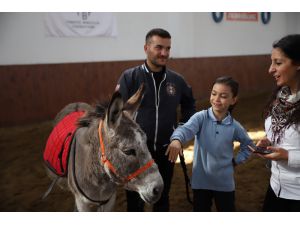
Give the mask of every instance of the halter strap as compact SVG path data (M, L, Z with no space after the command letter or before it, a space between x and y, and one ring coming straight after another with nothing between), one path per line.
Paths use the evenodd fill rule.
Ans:
M101 155L101 160L104 166L106 163L108 167L117 177L121 177L117 174L117 172L115 168L112 164L107 158L105 154L105 148L102 135L103 120L101 120L99 124L98 130L99 136L100 147ZM136 177L140 174L142 173L153 165L154 161L152 158L151 160L147 162L144 166L141 167L137 170L125 178L125 182L129 182L132 179Z
M116 175L117 175L116 169L115 168L112 164L107 158L105 154L105 149L103 140L102 135L102 125L103 121L101 120L99 124L99 128L98 128L100 144L101 156L101 160L104 166L106 163L107 165L112 172Z
M137 170L133 173L126 177L127 181L129 181L137 176L141 173L143 172L152 166L154 162L153 158L152 160L151 160L142 167Z

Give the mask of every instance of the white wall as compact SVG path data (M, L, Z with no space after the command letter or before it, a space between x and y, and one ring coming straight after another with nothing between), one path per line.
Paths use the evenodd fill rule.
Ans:
M300 33L300 13L286 13L287 21L288 21L287 28L287 32L291 34L294 33Z
M161 27L166 29L172 34L172 57L176 58L189 57L221 56L238 55L268 54L271 50L271 44L276 40L289 33L300 33L300 13L272 13L271 22L267 25L263 25L260 18L258 22L231 22L224 20L220 23L215 23L212 19L211 13L200 13L115 13L117 18L118 34L116 38L101 37L95 38L56 38L46 37L43 23L44 13L0 13L0 65L77 62L110 61L144 59L143 47L145 34L152 28L157 27Z
M196 23L195 27L200 29L195 29L195 35L198 39L195 44L196 48L195 56L216 56L240 55L267 54L271 51L271 44L277 39L286 34L286 27L287 21L284 13L271 13L271 22L267 25L264 25L259 18L259 22L233 21L224 21L218 24L214 23L209 16L202 14L196 14Z

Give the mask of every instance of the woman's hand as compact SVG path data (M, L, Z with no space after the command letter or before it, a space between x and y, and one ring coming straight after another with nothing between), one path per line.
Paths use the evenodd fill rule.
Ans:
M284 160L288 160L288 151L282 148L275 147L271 146L272 144L266 137L258 141L257 146L262 147L264 147L271 151L273 152L268 154L253 153L265 159L273 160L275 161ZM248 146L252 152L255 152L255 148L254 150L251 146Z
M263 158L272 160L276 161L283 160L288 160L288 151L282 148L272 147L274 146L268 146L267 149L272 151L272 153L263 155L261 154L260 154Z
M165 155L168 155L169 153L169 158L168 156L169 161L173 162L177 162L176 161L179 153L182 157L183 154L183 151L181 142L178 140L173 140L168 147L168 149L166 151Z

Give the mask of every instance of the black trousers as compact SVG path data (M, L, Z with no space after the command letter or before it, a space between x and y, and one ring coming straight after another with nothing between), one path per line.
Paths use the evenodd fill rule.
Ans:
M235 211L235 191L229 192L225 192L209 190L201 189L193 189L193 211L196 212L209 212L211 211L212 203L213 198L214 200L217 211L224 212L231 212Z
M169 210L169 195L174 169L174 163L172 163L168 160L168 156L165 156L165 152L167 148L167 145L166 147L162 147L155 150L157 151L150 151L153 158L158 166L159 170L160 173L164 182L164 188L160 199L153 206L153 211L158 212L168 212ZM144 211L144 201L142 200L137 192L130 191L126 191L127 203L127 211L130 212L140 212Z
M298 200L284 199L276 196L273 190L270 185L269 185L265 198L263 206L263 211L268 212L300 212L300 200Z

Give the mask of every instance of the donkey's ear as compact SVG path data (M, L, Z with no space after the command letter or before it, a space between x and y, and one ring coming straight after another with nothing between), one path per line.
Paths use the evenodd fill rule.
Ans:
M119 125L122 114L123 104L123 100L121 95L118 91L114 93L110 102L109 105L106 115L106 120L108 127L113 128L113 127L117 127Z
M140 105L142 100L145 88L144 83L142 83L136 93L125 103L124 110L126 112L133 118L135 112L136 112Z

